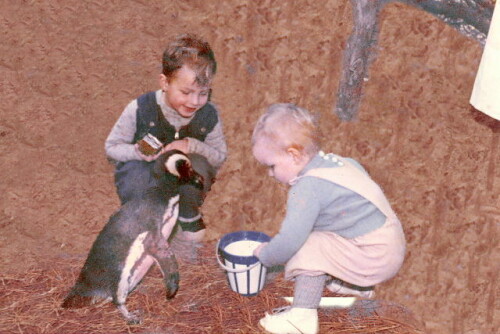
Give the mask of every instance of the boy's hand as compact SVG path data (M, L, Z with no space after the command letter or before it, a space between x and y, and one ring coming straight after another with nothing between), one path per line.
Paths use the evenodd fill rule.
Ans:
M146 155L142 153L139 147L139 145L137 142L134 146L137 153L142 160L149 162L156 160L163 152L164 154L164 148L162 149L157 153L153 155Z
M159 156L166 152L170 150L176 149L186 154L189 153L188 150L188 141L186 138L181 140L177 140L165 146L157 153L153 155L146 155L141 152L137 143L134 146L136 151L142 160L149 162L152 161L156 160Z
M188 151L189 147L188 146L188 142L187 138L183 138L185 139L177 140L176 140L172 142L167 145L161 150L163 153L169 150L177 149L186 154L190 153Z
M257 257L258 258L261 251L263 247L264 247L269 243L267 242L263 243L262 243L258 246L257 246L253 252L253 255Z

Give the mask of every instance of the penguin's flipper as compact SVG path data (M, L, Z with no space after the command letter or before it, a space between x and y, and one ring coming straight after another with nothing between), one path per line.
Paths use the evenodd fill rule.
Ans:
M178 290L179 286L179 281L180 277L179 274L178 263L173 252L166 241L161 245L157 245L151 249L151 254L158 265L162 273L163 277L164 285L166 289L166 298L169 299L173 298L176 294Z

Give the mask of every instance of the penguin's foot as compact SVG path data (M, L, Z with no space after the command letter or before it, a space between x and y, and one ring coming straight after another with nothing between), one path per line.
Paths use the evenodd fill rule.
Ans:
M132 312L130 317L131 318L127 319L127 324L130 325L140 325L142 321L140 317L135 313L137 312Z
M136 325L141 324L141 320L140 313L139 311L129 312L125 305L123 304L122 304L117 306L118 309L126 320L127 320L127 324L132 325Z

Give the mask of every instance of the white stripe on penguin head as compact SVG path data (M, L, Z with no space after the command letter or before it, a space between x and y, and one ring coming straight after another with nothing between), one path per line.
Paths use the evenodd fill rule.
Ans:
M178 171L177 168L177 162L181 160L184 160L190 163L189 159L184 155L182 154L178 153L174 154L169 157L168 158L165 163L165 166L168 172L180 178L181 176Z

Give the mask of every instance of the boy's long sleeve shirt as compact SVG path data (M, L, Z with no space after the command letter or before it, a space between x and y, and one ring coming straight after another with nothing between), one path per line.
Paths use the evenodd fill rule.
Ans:
M106 154L111 160L119 162L134 160L141 160L134 147L133 141L136 130L137 112L137 100L135 99L128 104L113 127L105 142L105 148ZM203 142L193 138L187 138L188 142L188 149L189 153L196 153L206 157L209 163L216 168L220 168L227 156L227 146L223 132L221 120L219 115L219 120L211 132L208 134ZM166 105L162 90L156 91L156 100L160 107L167 121L178 130L190 122L193 118L185 118L181 116L173 109Z

